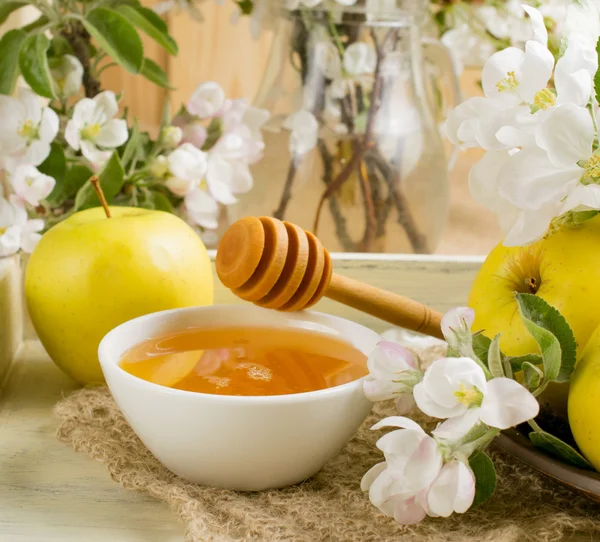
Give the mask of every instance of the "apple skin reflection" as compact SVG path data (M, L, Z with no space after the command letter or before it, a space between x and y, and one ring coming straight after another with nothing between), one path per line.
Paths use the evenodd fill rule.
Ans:
M365 376L368 372L365 355L346 342L321 333L303 330L257 327L233 327L229 328L190 329L145 341L126 352L121 361L121 368L142 379L180 390L221 395L256 396L282 395L314 391L341 385Z

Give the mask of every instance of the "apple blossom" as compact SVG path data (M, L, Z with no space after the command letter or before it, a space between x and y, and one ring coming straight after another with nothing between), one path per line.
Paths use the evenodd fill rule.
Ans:
M445 463L438 476L433 482L426 493L425 499L425 506L427 514L433 517L449 517L453 512L458 513L465 513L471 506L475 496L475 477L469 466L461 460L454 459L449 462Z
M369 375L364 383L364 393L371 401L380 401L393 398L397 398L397 408L400 414L408 413L414 405L412 390L415 384L421 381L423 374L413 355L406 349L398 344L387 341L380 341L375 349L370 355L367 362L367 366L369 370Z
M294 155L302 155L314 148L317 143L319 126L318 122L313 114L306 110L300 110L286 118L282 126L291 131L289 143L290 152Z
M44 228L44 221L39 219L28 220L27 214L24 208L0 196L0 257L8 256L15 253L20 249L27 253L31 253L42 236L38 233Z
M118 104L114 93L110 91L104 91L92 98L84 98L75 105L72 118L67 124L65 131L65 138L68 144L75 150L81 150L84 157L97 167L103 165L111 155L114 149L124 144L128 137L127 122L123 119L114 119L118 112Z
M398 416L393 416L383 419L371 428L375 430L385 427L394 427L401 428L385 435L377 441L377 447L384 452L385 462L377 464L365 474L361 482L361 490L368 491L371 502L385 514L396 519L400 523L409 524L419 522L425 515L424 508L417 496L429 487L441 471L443 461L442 454L435 440L424 432L418 424L410 419Z
M432 363L425 374L422 382L416 385L413 391L415 400L419 409L429 416L448 420L436 428L433 433L440 438L458 438L466 434L479 422L502 430L517 425L535 417L539 411L539 404L533 395L525 388L514 380L502 377L487 381L483 369L471 358L443 358Z
M36 167L29 165L22 165L16 167L12 172L9 177L10 182L14 191L17 201L22 204L27 203L33 207L37 207L41 201L50 195L56 183L55 179L47 175L41 173Z
M170 148L175 147L182 141L183 136L183 132L181 128L176 126L169 126L162 129L160 136L160 140L165 146Z
M352 76L358 76L366 74L371 74L374 72L376 65L376 54L374 48L370 44L362 42L354 42L345 49L343 60L343 67L346 73Z
M48 107L43 107L40 98L30 90L21 88L18 94L18 98L0 95L0 118L2 118L2 129L0 133L0 167L9 170L21 164L40 165L48 156L50 152L50 145L58 133L59 121L57 114Z
M80 61L75 56L66 54L61 57L51 65L51 73L58 92L59 96L64 99L77 94L80 91L83 79L84 69Z
M187 110L193 115L195 115L202 119L215 117L221 113L225 103L225 93L218 83L210 81L199 85L194 91L187 104Z
M205 126L198 122L191 122L193 123L185 124L181 127L182 131L182 143L190 143L201 150L207 139L207 131Z

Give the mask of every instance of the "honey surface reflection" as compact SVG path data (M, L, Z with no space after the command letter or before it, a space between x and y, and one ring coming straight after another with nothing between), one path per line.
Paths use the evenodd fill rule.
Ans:
M144 341L126 352L121 361L121 368L142 379L177 389L223 395L256 396L280 395L314 391L341 385L365 376L368 372L366 365L366 356L349 344L339 339L315 332L295 329L232 327L231 328L191 329Z

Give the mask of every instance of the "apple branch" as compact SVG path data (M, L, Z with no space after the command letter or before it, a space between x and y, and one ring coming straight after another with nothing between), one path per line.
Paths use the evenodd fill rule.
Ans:
M96 192L107 217L107 218L111 218L111 213L102 189L100 185L100 181L98 176L94 176L90 178L90 182L94 188Z

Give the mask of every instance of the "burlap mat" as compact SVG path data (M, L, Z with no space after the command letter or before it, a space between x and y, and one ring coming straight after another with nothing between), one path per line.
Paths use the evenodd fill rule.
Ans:
M378 404L371 415L338 457L333 460L315 477L298 486L256 493L242 493L199 486L182 481L161 465L142 444L127 424L106 388L80 389L55 406L59 420L58 439L106 464L110 474L125 489L142 491L168 504L186 525L186 540L224 542L244 541L329 542L361 542L397 540L427 542L469 542L556 541L573 532L583 533L587 540L600 539L600 507L544 478L495 449L492 453L498 473L498 486L495 494L487 503L465 514L446 519L427 519L418 526L403 527L377 512L359 486L362 475L382 457L374 445L381 432L371 432L369 427L384 416L395 413L393 404Z

